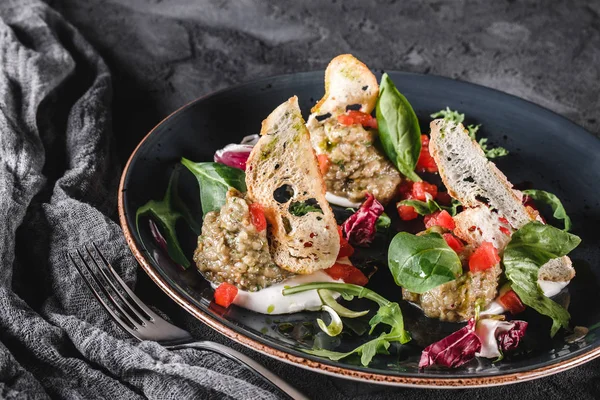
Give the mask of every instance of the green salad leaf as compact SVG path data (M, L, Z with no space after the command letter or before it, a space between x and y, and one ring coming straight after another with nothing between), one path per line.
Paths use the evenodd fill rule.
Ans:
M430 115L431 118L442 118L448 121L459 123L463 123L466 115L458 112L447 107L446 108ZM488 159L492 159L508 155L509 151L502 147L498 147L492 148L487 146L488 138L480 138L478 143ZM476 135L482 124L474 125L470 125L466 126L469 135L473 140L477 140Z
M245 177L245 172L237 168L230 167L223 164L211 162L203 162L195 163L185 158L181 158L181 162L197 179L199 186L201 203L203 215L211 211L220 210L225 203L226 199L226 194L231 186L241 192L246 192Z
M383 74L381 79L379 96L376 107L376 115L378 123L379 137L385 153L403 175L415 182L422 180L414 171L421 151L421 133L417 117L409 102L397 89L387 74Z
M284 289L282 295L289 295L310 290L326 289L340 293L345 297L353 297L366 298L377 303L380 306L377 312L368 323L371 327L370 334L380 324L384 324L391 327L390 331L384 333L349 352L339 352L318 348L304 351L310 354L325 357L335 361L356 354L361 356L361 362L363 366L368 366L376 354L389 354L387 350L392 342L406 343L411 340L410 334L405 329L402 314L399 305L386 299L370 289L355 285L341 283L320 282L316 283L310 283Z
M172 195L177 185L173 183L177 182L177 173L172 173L166 192L163 199L159 201L151 200L136 210L136 229L139 236L139 220L141 216L150 216L158 225L162 234L164 235L167 246L167 251L170 258L175 262L185 268L189 268L190 264L181 247L177 238L176 231L176 224L179 219L183 217L182 213L174 209L172 202Z
M560 220L564 220L564 230L567 231L571 230L572 225L570 217L567 214L565 209L563 205L557 196L551 193L541 190L531 189L529 190L524 190L523 193L529 196L535 200L543 203L548 205L552 208L553 212L553 217Z
M426 202L420 200L410 199L405 200L401 200L398 204L406 206L412 206L418 214L422 216L431 214L437 211L441 211L442 209L438 203L431 199Z
M561 257L567 254L579 245L582 239L559 229L536 221L532 221L522 227L513 234L509 243L504 251L503 260L506 276L512 284L512 288L517 294L522 302L542 314L550 317L553 321L550 336L554 336L561 327L567 328L570 317L569 312L557 303L545 296L537 283L539 268L551 259Z
M322 214L323 212L319 205L317 204L314 205L307 202L291 202L289 207L289 211L292 215L297 216L303 216L310 212L317 212Z
M375 226L377 231L381 231L385 230L389 228L391 224L391 220L389 216L384 212L377 218Z
M420 236L413 235L406 232L400 232L395 236L390 244L388 252L388 264L396 284L414 293L423 293L440 285L454 280L462 274L462 264L456 252L450 248L442 236L436 233L430 233Z

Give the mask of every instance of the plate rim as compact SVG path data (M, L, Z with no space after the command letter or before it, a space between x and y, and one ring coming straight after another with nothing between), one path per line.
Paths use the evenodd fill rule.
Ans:
M320 362L295 355L260 342L229 327L215 319L181 295L158 273L146 258L136 242L127 221L125 209L125 186L132 161L145 142L162 124L196 103L221 93L239 89L247 85L256 85L262 82L284 79L299 75L324 74L324 70L316 70L264 77L213 91L188 102L169 114L159 122L145 135L132 152L123 168L118 189L118 206L119 222L128 246L139 264L156 285L181 307L203 323L232 340L248 348L288 364L319 373L362 382L396 386L442 389L489 387L523 382L552 375L573 368L600 357L600 346L556 363L524 371L503 374L472 377L427 377L392 375L364 371ZM499 90L474 83L437 75L391 70L385 72L410 76L428 77L468 85L487 90L525 102L566 121L593 138L599 139L586 129L567 118L547 108L517 96Z

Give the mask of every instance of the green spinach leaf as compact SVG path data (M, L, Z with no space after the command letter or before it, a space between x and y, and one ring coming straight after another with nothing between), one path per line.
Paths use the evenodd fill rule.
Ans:
M232 187L242 192L246 192L245 177L245 172L237 168L230 167L223 164L211 162L205 162L195 163L183 157L180 162L191 172L192 172L198 181L203 215L211 211L220 210L225 203L227 190Z
M167 246L167 251L170 258L175 262L185 268L188 268L190 264L181 247L177 238L176 231L176 224L179 218L184 217L181 213L173 208L172 201L172 192L176 190L177 174L173 173L171 177L164 197L161 201L151 200L136 210L136 229L139 236L139 220L141 216L150 215L156 223L157 222L162 234L164 235Z
M387 74L382 75L379 96L376 107L376 115L378 123L379 137L383 148L387 156L395 165L401 173L409 179L416 182L422 180L414 171L421 149L421 133L417 117L409 102L397 89Z
M564 220L564 230L568 231L571 229L572 225L570 217L567 214L565 209L563 205L556 195L542 190L531 189L529 190L525 190L522 192L529 196L535 200L543 203L548 205L552 208L553 212L553 217L560 220Z
M406 343L411 340L410 334L405 330L402 313L398 304L388 300L371 290L360 286L350 284L338 283L321 282L317 283L310 283L284 289L282 294L287 295L312 290L326 289L341 293L344 298L349 297L353 297L366 298L377 303L380 306L377 312L368 323L371 327L370 334L380 324L384 324L391 327L390 331L384 333L349 352L338 352L319 348L307 350L302 350L310 354L325 357L334 360L338 360L349 356L353 354L357 354L361 356L361 362L363 366L368 366L376 354L389 354L387 350L392 342Z
M395 236L390 244L388 252L388 264L396 284L414 293L423 293L440 285L454 280L462 274L462 266L459 258L455 251L451 249L441 235L435 233L431 233L420 236L413 235L406 232L400 232Z
M539 268L547 262L552 259L564 256L578 246L581 241L580 238L552 226L543 224L537 221L532 221L522 227L513 234L503 254L503 260L506 276L512 283L512 288L520 298L523 303L531 307L540 313L549 316L553 321L551 332L551 337L556 334L560 327L567 328L570 317L569 312L557 303L545 296L537 283Z

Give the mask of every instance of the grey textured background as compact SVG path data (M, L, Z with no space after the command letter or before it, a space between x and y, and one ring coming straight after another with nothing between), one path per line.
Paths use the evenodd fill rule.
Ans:
M156 0L57 0L48 2L75 25L103 56L113 74L114 96L114 129L120 159L123 164L136 144L161 119L186 102L215 90L263 76L325 68L332 56L349 51L372 67L441 75L489 86L525 98L570 118L596 135L600 132L600 1L398 1L305 1L273 2L253 0L232 1ZM255 356L311 396L317 398L359 397L466 398L595 398L600 392L600 362L596 361L572 371L526 384L489 389L446 391L395 389L339 380L298 369L244 350L248 354ZM236 347L232 342L210 331L179 309L141 273L137 290L145 300L160 307L182 325L200 337L208 337Z

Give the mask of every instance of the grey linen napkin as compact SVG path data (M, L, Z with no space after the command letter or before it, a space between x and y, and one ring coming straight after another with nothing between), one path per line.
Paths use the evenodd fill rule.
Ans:
M114 221L116 185L119 174L111 146L111 79L107 66L80 34L44 3L33 1L5 1L0 4L0 222L0 383L0 398L78 398L131 399L136 398L175 399L227 397L240 398L276 398L273 394L242 379L252 376L234 363L212 353L190 350L171 352L152 342L137 343L113 324L74 270L65 260L65 251L78 248L93 240L105 249L109 259L127 282L133 283L137 266L124 242L120 228Z

